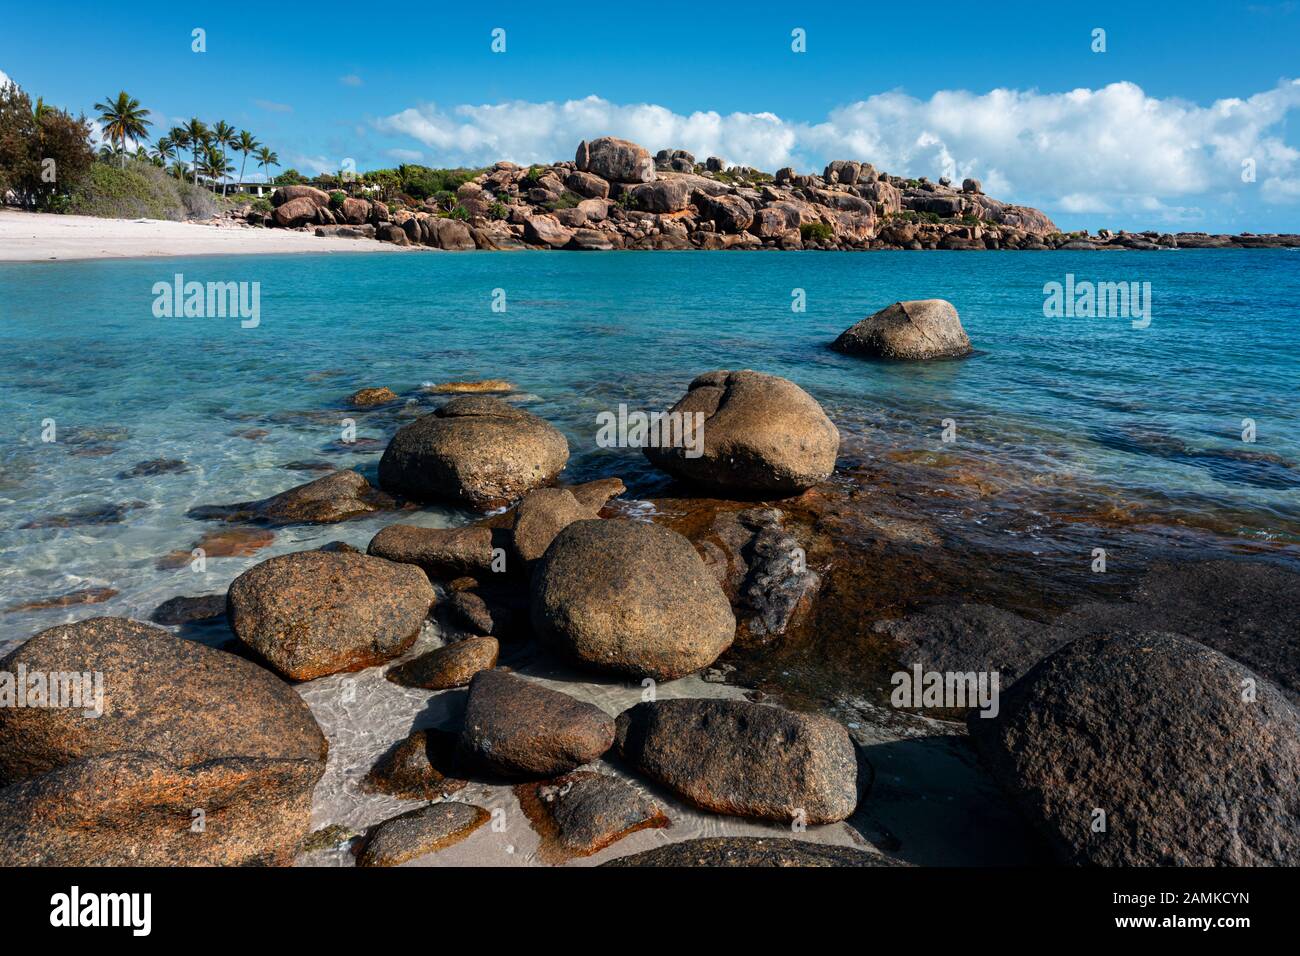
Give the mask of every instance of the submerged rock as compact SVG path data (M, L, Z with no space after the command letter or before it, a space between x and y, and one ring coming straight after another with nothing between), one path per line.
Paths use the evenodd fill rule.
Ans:
M641 703L621 713L617 721L616 750L628 763L696 806L718 813L810 824L832 823L847 818L857 806L857 760L854 746L845 728L827 717L742 701L709 699L676 699Z
M128 479L166 474L182 473L190 470L189 465L182 460L168 459L155 459L140 462L131 468L120 473L117 477L121 479Z
M426 391L437 394L460 394L507 393L516 391L516 386L507 380L499 379L487 379L468 381L453 381L435 384L427 387Z
M463 788L468 782L451 775L455 761L456 736L442 730L416 730L381 757L364 779L363 785L366 789L406 799L440 799Z
M505 776L551 776L567 772L605 754L614 738L614 721L599 708L504 671L488 670L477 673L471 682L460 743L461 751L486 769Z
M299 681L383 663L404 652L417 637L436 595L426 576L418 568L364 555L311 551L275 556L244 572L230 585L228 603L231 628L239 639L285 676Z
M1004 691L1037 663L1072 639L1071 633L986 605L963 604L934 606L902 619L878 622L873 629L892 638L901 646L901 661L907 669L919 663L925 671L956 672L996 672L999 676L999 688Z
M725 595L689 541L669 529L644 522L613 519L589 519L571 523L558 534L534 570L532 581L532 619L536 632L585 664L634 676L671 680L708 666L733 642L736 621Z
M842 846L818 844L785 838L715 837L683 841L609 861L602 865L621 867L756 867L794 867L903 866L902 862L877 854Z
M275 675L243 658L179 638L158 627L124 618L90 619L41 631L0 662L0 673L102 675L97 689L78 686L84 693L76 706L0 706L0 781L12 783L31 778L81 758L119 751L148 751L181 767L226 757L295 758L324 763L327 742L302 699ZM88 720L86 714L101 710L101 716ZM57 689L66 701L67 685Z
M970 355L973 349L953 305L942 299L897 302L859 322L841 334L832 345L832 349L849 354L908 360L954 358Z
M118 524L124 521L127 515L133 511L146 508L147 504L141 501L128 502L85 506L71 511L32 519L18 527L23 530Z
M688 441L677 447L645 447L645 456L657 467L685 481L733 492L787 495L798 493L829 477L834 468L839 446L839 432L813 398L787 379L747 370L710 372L697 377L669 413L690 416L689 422L701 421L696 441L702 440L702 453L695 457Z
M5 609L6 613L48 609L100 603L110 600L120 592L110 587L89 587L75 590L60 595L13 604Z
M1079 639L1051 655L1002 696L1000 713L994 720L972 715L967 726L993 776L1008 790L1064 863L1115 866L1294 866L1300 863L1300 714L1272 684L1214 650L1183 637L1156 631Z
M538 417L494 398L483 396L469 396L453 399L435 412L405 426L395 434L379 464L379 480L383 488L422 500L452 500L483 512L513 502L529 490L552 481L568 460L568 445L562 433Z
M265 499L226 505L199 506L186 513L189 517L202 520L213 519L235 522L252 521L277 525L308 523L332 523L367 514L396 507L395 502L373 489L362 475L352 470L339 470Z
M492 637L475 636L443 646L390 669L385 676L390 681L404 686L435 690L466 686L476 673L496 666L499 650L498 641Z
M612 775L587 771L576 771L552 780L522 785L516 789L522 806L544 839L544 857L590 856L619 840L642 829L668 827L669 821L660 808L631 784Z
M227 598L225 593L197 596L179 596L171 598L159 605L150 615L150 620L155 623L165 625L181 625L193 622L208 620L225 615Z
M349 398L349 404L361 408L368 408L390 403L398 400L399 396L387 387L370 387L360 389L352 394Z
M490 814L481 807L455 802L444 802L431 804L380 823L367 841L358 859L358 865L363 867L396 866L445 848L463 840L490 818Z

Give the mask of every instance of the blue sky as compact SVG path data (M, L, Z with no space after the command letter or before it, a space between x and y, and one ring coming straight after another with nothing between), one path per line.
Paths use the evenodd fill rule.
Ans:
M1300 231L1300 3L1040 3L878 5L788 4L647 5L498 3L480 9L316 3L299 7L244 5L245 16L169 3L51 3L10 5L0 39L0 71L53 104L89 111L96 100L125 88L169 126L192 115L249 129L304 173L340 167L347 158L363 169L410 160L437 166L571 158L577 139L606 132L637 139L652 150L672 145L757 165L819 169L830 158L867 159L886 171L911 175L976 175L991 195L1044 208L1062 227ZM791 30L806 30L806 53L792 52ZM506 52L491 52L492 29L505 29ZM191 51L194 28L206 30L206 53ZM1092 52L1095 28L1105 29L1105 52ZM265 10L265 28L250 25ZM1248 160L1255 179L1242 181Z

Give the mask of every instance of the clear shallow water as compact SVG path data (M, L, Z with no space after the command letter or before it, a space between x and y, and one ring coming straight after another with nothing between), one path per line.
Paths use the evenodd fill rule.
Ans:
M518 385L517 400L566 431L573 450L568 477L621 474L652 488L638 452L595 448L596 415L621 403L650 410L672 403L695 374L715 368L753 368L793 378L823 403L857 455L888 454L907 460L958 456L1034 495L1089 502L1093 510L1132 500L1177 522L1211 522L1216 533L1262 543L1300 542L1300 256L1292 251L1202 251L1151 254L767 253L456 254L239 257L0 266L0 608L89 586L111 586L121 593L100 605L0 614L0 641L22 639L41 627L104 612L144 616L168 596L221 591L242 569L271 554L340 539L362 546L391 516L323 528L286 529L254 556L209 558L206 573L156 567L160 556L190 548L214 526L184 517L188 507L263 497L314 477L282 466L307 459L372 472L387 436L410 415L434 407L421 383L503 376ZM875 363L837 355L825 345L852 322L898 299L944 297L954 302L980 354L967 360L920 365ZM1153 303L1151 327L1136 331L1127 319L1044 319L1042 286L1069 273L1088 280L1151 282ZM261 282L261 325L242 330L237 319L155 319L151 287L177 273L189 280ZM353 389L384 384L417 403L403 412L355 412L344 405ZM122 505L113 523L23 529L33 519ZM188 472L130 479L117 477L139 461L184 459ZM454 512L432 509L410 519L435 524L465 520ZM359 444L337 445L344 418L355 419ZM939 441L944 418L957 422L957 445ZM1245 417L1258 423L1255 444L1240 441ZM790 311L794 289L806 291L807 312ZM505 289L507 312L491 311L494 289ZM40 441L46 419L55 420L58 441Z

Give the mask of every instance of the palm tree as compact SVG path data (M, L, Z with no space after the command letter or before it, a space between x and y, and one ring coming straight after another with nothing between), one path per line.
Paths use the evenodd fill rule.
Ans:
M192 140L187 127L172 127L167 135L176 149L178 154L182 151L190 148ZM173 165L173 172L177 165L184 171L177 177L183 179L190 172L182 161Z
M199 164L199 153L209 145L211 133L205 123L195 117L186 124L185 131L188 138L188 146L192 150L194 175L194 185L198 184Z
M205 149L201 167L203 174L211 179L214 193L218 183L233 170L233 166L227 163L224 153L214 144L210 144Z
M110 141L116 141L119 146L122 166L125 166L126 142L128 138L138 141L147 138L147 127L153 125L138 100L121 91L115 99L108 99L104 102L95 104L95 109L100 110L98 119Z
M215 126L212 131L212 143L221 153L223 170L225 168L226 152L227 148L237 148L238 144L237 131L222 119ZM225 183L222 182L222 195L225 196Z
M171 171L173 175L181 181L188 175L189 171L187 164L183 161L178 161L171 164Z
M176 154L176 145L169 135L163 135L156 140L152 158L160 168L166 168L168 162L172 160Z
M261 146L257 152L257 156L259 163L263 170L264 177L269 185L270 179L267 171L268 167L273 167L278 165L278 155L265 146Z
M249 155L261 146L248 131L245 130L240 132L237 142L236 147L243 155L243 159L241 163L239 181L243 182L246 163Z

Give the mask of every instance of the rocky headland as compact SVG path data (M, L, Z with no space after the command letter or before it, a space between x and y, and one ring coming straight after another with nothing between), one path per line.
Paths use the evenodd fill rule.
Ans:
M393 244L451 250L563 249L576 251L721 249L846 250L1135 250L1300 247L1300 234L1225 235L1196 232L1062 232L1043 211L988 197L977 179L960 182L895 176L857 160L832 160L821 173L799 173L788 167L769 173L708 157L702 163L684 149L664 149L655 154L630 141L607 136L579 143L574 160L525 167L502 161L459 187L450 210L432 201L379 201L297 185L277 188L271 213L249 211L250 224L315 232L319 236L376 239Z

